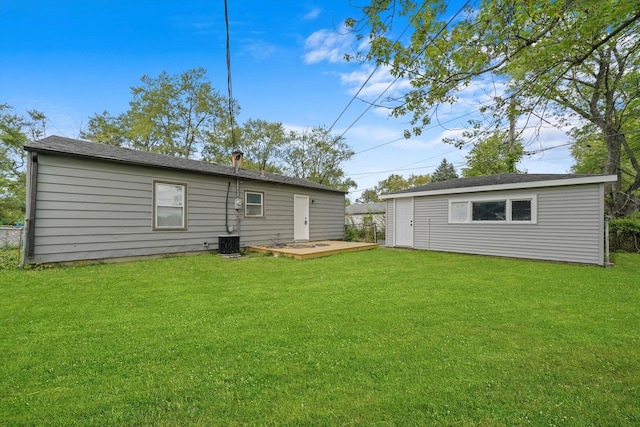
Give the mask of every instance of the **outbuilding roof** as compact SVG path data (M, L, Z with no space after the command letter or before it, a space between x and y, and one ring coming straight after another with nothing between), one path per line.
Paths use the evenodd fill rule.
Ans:
M186 171L204 174L247 179L298 186L342 193L347 192L303 179L276 174L246 169L236 169L230 166L155 153L108 145L57 136L50 136L36 142L25 144L24 149L33 152L94 159L118 163Z
M416 187L390 193L380 196L381 199L448 194L452 194L517 189L548 187L613 182L617 180L617 175L579 174L500 174L494 175L453 179L431 183Z
M369 214L374 213L385 213L386 207L386 203L359 203L355 204L349 205L345 207L345 213L349 215Z

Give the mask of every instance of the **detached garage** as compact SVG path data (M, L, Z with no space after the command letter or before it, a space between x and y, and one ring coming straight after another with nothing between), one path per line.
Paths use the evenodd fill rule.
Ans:
M386 202L386 246L451 252L604 265L604 184L616 181L616 175L530 174L502 174L497 175L447 180L396 192L381 196Z

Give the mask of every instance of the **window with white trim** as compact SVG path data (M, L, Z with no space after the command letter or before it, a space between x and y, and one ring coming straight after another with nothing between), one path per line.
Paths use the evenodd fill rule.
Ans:
M186 208L187 203L187 188L186 184L167 182L153 181L153 229L159 231L168 230L187 230Z
M537 223L537 198L534 194L505 198L478 198L464 199L458 198L449 200L449 223L478 223L482 222L503 223Z
M251 192L247 191L245 194L245 217L264 217L264 193L260 192Z

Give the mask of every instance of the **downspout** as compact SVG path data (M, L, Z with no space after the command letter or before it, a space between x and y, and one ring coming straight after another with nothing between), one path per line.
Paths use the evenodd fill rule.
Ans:
M37 186L38 168L38 158L37 153L31 152L29 157L28 164L27 198L27 216L26 221L23 251L21 263L21 267L24 268L27 259L31 261L34 257L35 230L36 216Z
M228 234L230 234L230 230L228 222L228 206L229 194L231 183L229 180L228 185L225 201L225 228Z
M610 251L609 230L609 221L607 218L605 221L605 267L611 267L610 260Z
M241 216L242 212L242 206L241 202L238 202L241 204L237 204L235 201L234 203L236 211L236 233L239 237L240 233ZM240 192L239 188L240 184L240 178L236 178L236 202L241 200L240 197Z

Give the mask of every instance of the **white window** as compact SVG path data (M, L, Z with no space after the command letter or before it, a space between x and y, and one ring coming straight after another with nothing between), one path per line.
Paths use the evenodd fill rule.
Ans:
M458 198L449 200L449 223L458 223L491 222L496 223L504 222L509 223L536 223L537 219L536 211L537 209L537 199L535 195L522 196L503 198L476 198L466 199Z
M450 202L450 222L457 223L464 223L469 222L468 215L468 210L469 202L465 201L461 202Z
M187 230L186 213L186 202L187 188L186 184L154 181L153 186L154 220L153 230Z
M264 217L264 194L260 192L245 192L245 217Z

